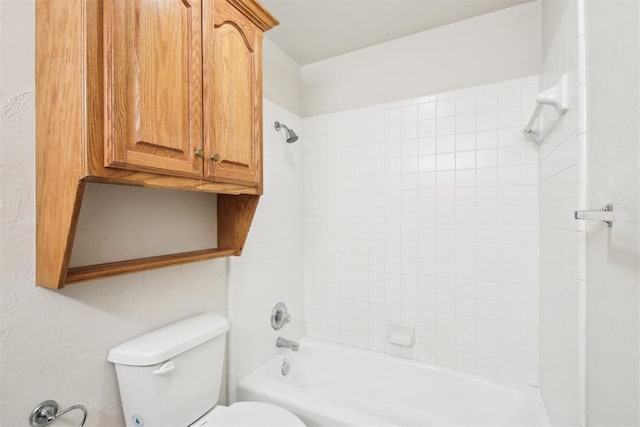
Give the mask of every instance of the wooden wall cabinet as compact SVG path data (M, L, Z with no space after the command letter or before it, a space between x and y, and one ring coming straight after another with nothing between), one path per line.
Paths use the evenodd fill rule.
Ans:
M213 10L207 9L204 16L204 37L213 41L204 45L204 74L205 78L204 93L204 114L205 120L204 133L206 152L213 161L205 163L205 179L252 184L260 182L262 178L261 158L262 154L261 114L262 102L262 74L261 57L262 31L246 19L239 10L230 2L216 1Z
M105 60L105 104L108 118L104 128L106 146L104 166L139 171L146 171L171 175L198 178L202 177L203 161L194 153L202 147L202 0L123 1L119 0L104 0L103 9Z
M36 284L58 290L67 283L196 260L240 254L262 191L262 34L279 22L255 0L37 0L36 9ZM88 181L218 193L218 248L206 250L68 269L84 185Z

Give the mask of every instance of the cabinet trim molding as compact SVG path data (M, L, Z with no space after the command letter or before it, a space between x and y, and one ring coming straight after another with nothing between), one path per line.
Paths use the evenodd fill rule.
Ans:
M264 8L258 1L252 0L226 0L246 16L264 32L278 25L279 21Z

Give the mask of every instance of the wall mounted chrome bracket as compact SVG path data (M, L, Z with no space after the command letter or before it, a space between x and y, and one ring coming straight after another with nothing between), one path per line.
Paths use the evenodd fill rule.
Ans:
M574 218L578 220L591 220L602 221L608 224L608 228L613 226L614 213L613 212L613 204L609 203L604 208L597 210L577 210L574 214Z

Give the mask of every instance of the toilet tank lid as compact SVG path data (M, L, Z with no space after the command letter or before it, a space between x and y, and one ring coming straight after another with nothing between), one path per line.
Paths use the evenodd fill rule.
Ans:
M189 350L226 332L229 328L229 320L223 316L207 312L161 327L127 341L111 349L108 355L108 361L116 364L136 366L148 366L163 362L177 355Z

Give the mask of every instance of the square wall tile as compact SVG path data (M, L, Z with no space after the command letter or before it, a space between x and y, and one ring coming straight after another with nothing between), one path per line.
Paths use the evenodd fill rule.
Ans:
M538 346L538 255L539 194L538 179L558 173L538 171L539 145L524 141L520 132L525 98L530 97L537 78L525 78L383 105L366 112L348 112L307 119L315 142L305 153L304 208L304 286L307 335L490 377L508 379L536 385L538 360L528 354ZM386 343L387 321L407 322L416 326L416 345L409 349ZM347 127L349 118L357 123L358 133ZM560 151L555 158L570 156Z

